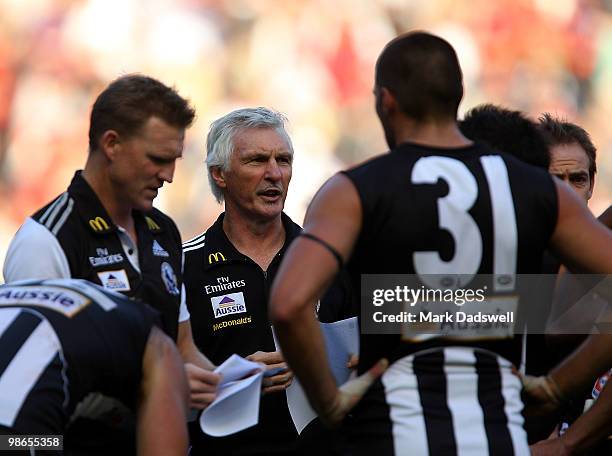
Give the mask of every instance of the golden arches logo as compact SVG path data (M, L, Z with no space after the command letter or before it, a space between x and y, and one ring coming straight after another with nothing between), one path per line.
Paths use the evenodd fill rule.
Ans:
M213 262L213 258L215 263L221 261L226 261L226 259L222 253L220 252L217 252L209 254L208 259L209 264L212 264Z
M90 219L89 221L89 225L93 230L97 232L110 229L108 224L102 217L98 216L94 219Z
M147 216L145 218L148 228L152 231L159 231L160 229L160 227L154 220Z

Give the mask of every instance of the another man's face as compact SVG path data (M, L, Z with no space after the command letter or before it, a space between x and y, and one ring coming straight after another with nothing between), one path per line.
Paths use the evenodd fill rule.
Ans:
M128 139L120 140L120 148L111 166L110 175L116 189L116 198L119 204L125 206L145 212L152 210L153 202L164 182L172 183L176 159L182 156L184 137L184 130L169 125L158 117L151 117L144 125L140 133Z
M555 175L569 184L586 202L590 199L593 185L593 181L589 175L589 160L585 151L577 142L567 144L559 144L551 147L550 151L551 157L551 161L549 167L550 174Z
M250 128L239 131L234 137L234 151L231 157L229 170L224 172L224 197L227 207L232 206L256 219L262 220L268 220L279 216L283 209L292 172L292 154L285 138L277 130L270 128Z

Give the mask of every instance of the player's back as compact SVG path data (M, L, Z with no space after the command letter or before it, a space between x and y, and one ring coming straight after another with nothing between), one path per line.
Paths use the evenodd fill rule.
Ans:
M478 144L456 149L431 148L405 142L389 153L375 158L346 172L358 190L363 212L362 229L348 266L355 288L359 290L362 274L413 274L425 283L430 275L461 275L469 279L478 275L493 275L514 280L517 274L540 273L541 258L556 223L557 205L554 184L546 172ZM379 345L366 343L361 345L366 367L382 356L394 358L393 354L380 352L368 353L368 347ZM391 345L399 344L399 336L392 339Z
M362 208L362 228L348 265L356 295L362 296L362 274L410 274L415 283L434 289L439 280L461 276L461 287L466 288L486 275L492 294L514 295L517 274L539 273L541 257L556 224L557 212L556 189L547 173L480 145L452 149L434 148L406 143L345 173L358 190ZM471 454L528 454L527 441L522 428L520 382L512 373L512 364L520 362L520 339L507 330L499 337L453 338L426 335L412 338L399 334L363 333L365 312L361 311L360 369L362 373L381 358L387 358L392 365L353 411L351 440L357 454L455 454L466 451Z
M63 434L73 412L90 393L100 393L117 399L129 408L133 408L141 378L142 355L156 314L139 303L135 303L120 295L108 292L83 280L56 280L24 282L0 287L0 377L0 428L19 434Z

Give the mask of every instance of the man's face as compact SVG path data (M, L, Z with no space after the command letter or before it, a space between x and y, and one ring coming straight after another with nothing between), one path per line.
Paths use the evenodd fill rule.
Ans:
M248 128L240 131L235 135L233 143L234 149L230 161L230 167L228 171L222 171L223 179L221 185L224 190L224 197L226 204L226 210L234 208L258 220L269 220L279 216L283 209L292 172L292 154L286 139L277 130L270 128Z
M586 202L590 199L593 185L593 181L589 175L589 160L587 154L578 143L574 142L569 144L558 144L550 148L551 159L549 170L550 174L555 175L569 184Z
M184 136L184 129L173 127L156 117L151 117L143 126L139 134L127 139L119 137L118 150L111 165L109 173L117 192L118 205L145 212L152 209L154 200L158 193L158 189L166 182L172 183L176 159L182 156Z

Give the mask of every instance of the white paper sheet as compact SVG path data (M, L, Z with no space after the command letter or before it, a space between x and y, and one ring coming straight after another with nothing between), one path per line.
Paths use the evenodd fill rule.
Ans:
M359 354L359 331L357 317L346 319L331 323L320 323L325 342L329 365L336 380L337 385L341 385L349 379L351 372L346 366L351 354ZM289 410L298 434L317 416L312 409L304 392L298 380L294 378L293 382L286 391Z
M226 361L216 368L214 372L222 374L222 379L219 385L217 397L202 413L199 420L202 431L210 436L226 436L241 431L258 423L261 386L263 374L261 365L247 360L233 353Z

